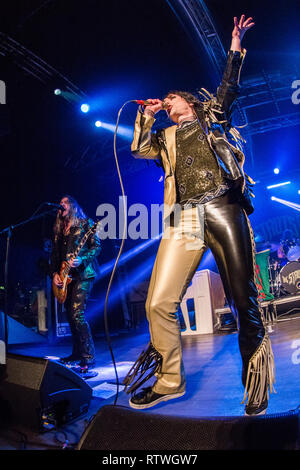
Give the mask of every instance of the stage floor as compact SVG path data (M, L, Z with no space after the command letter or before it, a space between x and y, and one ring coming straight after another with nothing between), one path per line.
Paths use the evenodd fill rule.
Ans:
M243 398L243 389L240 378L241 372L241 361L238 346L238 332L201 335L186 336L182 337L184 363L187 381L186 394L181 398L160 404L152 409L144 410L149 414L153 413L166 415L195 417L244 416L244 406L241 402ZM75 421L66 425L57 432L53 430L38 435L25 428L2 429L0 433L0 450L29 449L61 449L67 438L71 447L78 442L91 417L104 405L115 404L116 378L111 355L105 336L95 339L97 355L95 369L99 374L88 381L94 392L88 413ZM282 413L296 409L300 404L300 318L291 316L272 325L269 332L272 343L275 360L276 374L275 392L270 396L268 414ZM147 346L149 339L147 328L128 331L124 331L111 335L111 343L120 383L142 350ZM30 345L19 347L10 347L9 352L37 357L54 356L64 356L70 354L70 345L65 343L56 345ZM128 406L128 395L120 389L116 404L122 406Z

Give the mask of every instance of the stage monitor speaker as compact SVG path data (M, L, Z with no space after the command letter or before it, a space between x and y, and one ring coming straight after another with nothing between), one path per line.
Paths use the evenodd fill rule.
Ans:
M47 339L40 334L33 331L30 328L26 327L19 322L8 315L7 317L8 337L8 345L22 344L33 343L45 343ZM4 313L0 311L0 332L2 332L2 338L4 341L4 330L5 320Z
M139 450L150 451L159 450L163 451L170 450L269 450L287 449L294 450L299 448L299 410L292 411L280 414L255 417L219 417L197 418L181 417L153 414L148 412L135 410L119 406L105 405L97 413L83 434L77 446L77 450Z
M0 384L0 396L8 405L12 422L21 424L39 432L43 432L71 421L88 411L92 394L92 388L77 374L60 363L41 358L18 355L7 353L6 376Z

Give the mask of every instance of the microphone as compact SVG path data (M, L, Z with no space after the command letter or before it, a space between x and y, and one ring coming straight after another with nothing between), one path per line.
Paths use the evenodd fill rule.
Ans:
M46 202L45 205L47 205L62 211L66 210L65 209L64 207L58 204L54 203Z
M147 100L135 100L133 101L140 105L145 106L153 104L151 103ZM165 109L169 106L164 102L162 102L162 109Z

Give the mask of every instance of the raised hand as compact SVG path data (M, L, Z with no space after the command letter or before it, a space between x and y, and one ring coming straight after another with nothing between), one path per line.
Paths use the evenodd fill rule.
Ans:
M241 43L242 39L247 31L254 26L253 18L251 17L245 19L245 15L243 14L238 22L238 17L234 17L234 28L232 32L232 40L230 49L234 51L241 51L242 49Z
M243 14L238 22L238 17L234 17L234 28L232 32L232 38L240 39L240 42L247 31L255 25L255 24L252 17L245 19L245 15Z

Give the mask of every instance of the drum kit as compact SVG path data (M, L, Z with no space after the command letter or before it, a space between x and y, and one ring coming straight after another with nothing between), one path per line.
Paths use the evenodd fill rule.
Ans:
M300 243L298 239L287 243L273 243L257 244L257 260L262 252L267 254L267 265L269 281L270 294L276 298L288 295L300 295Z

